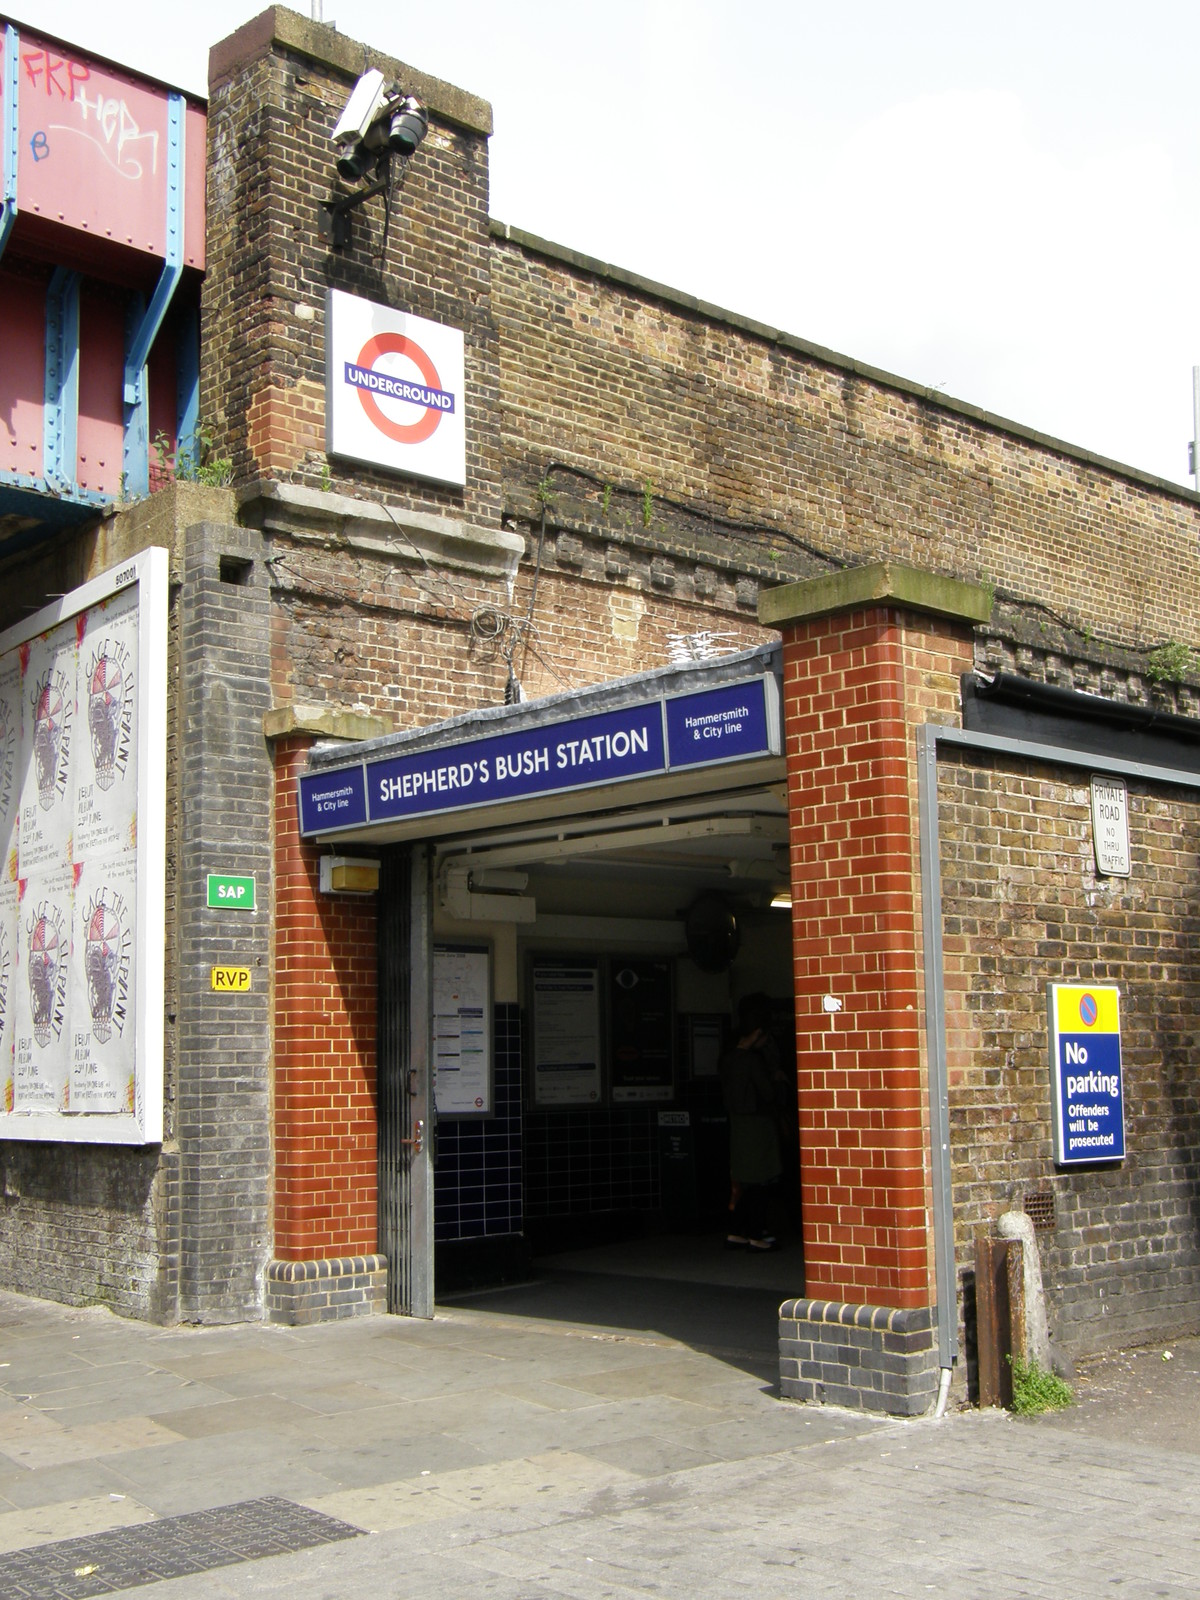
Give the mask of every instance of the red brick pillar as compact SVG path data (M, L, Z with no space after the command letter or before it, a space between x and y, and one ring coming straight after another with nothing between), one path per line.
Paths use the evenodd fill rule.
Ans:
M896 1314L913 1338L914 1374L927 1381L935 1299L927 1084L924 1053L915 728L925 721L959 721L959 678L972 664L972 624L985 619L991 602L981 589L896 567L875 566L777 590L764 597L761 615L782 628L784 643L784 730L788 768L806 1300L799 1321L852 1319L859 1313ZM841 1009L825 1010L826 995Z
M268 1312L276 1321L305 1322L382 1308L387 1265L377 1254L376 989L376 907L374 895L331 895L319 893L319 850L301 841L297 805L298 777L305 767L312 736L294 733L275 742L275 936L273 1023L274 1055L274 1259L269 1266Z

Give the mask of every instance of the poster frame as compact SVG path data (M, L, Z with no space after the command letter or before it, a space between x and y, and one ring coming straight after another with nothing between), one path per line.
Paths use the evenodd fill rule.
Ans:
M562 954L539 948L527 952L527 969L530 1024L528 1032L528 1085L527 1098L529 1109L541 1113L589 1111L608 1104L606 1017L604 1004L606 972L603 956L577 951ZM540 1041L537 990L537 972L544 967L549 969L560 968L595 973L595 984L592 992L595 1006L596 1092L592 1098L583 1095L567 1099L543 1099L539 1092L542 1081L539 1075L539 1045Z
M432 946L433 1000L431 1007L432 1032L433 1090L435 1112L438 1122L484 1121L495 1117L495 1068L493 1004L494 970L493 948L491 942L436 938ZM437 1050L436 1018L437 972L439 955L447 953L480 955L484 959L485 969L483 1004L483 1031L486 1058L484 1104L481 1108L447 1110L437 1102L436 1054Z
M167 710L169 553L162 547L149 547L82 585L0 635L0 657L133 586L137 585L137 718L135 944L134 1110L129 1112L0 1111L0 1139L68 1143L140 1146L163 1143L164 1061Z

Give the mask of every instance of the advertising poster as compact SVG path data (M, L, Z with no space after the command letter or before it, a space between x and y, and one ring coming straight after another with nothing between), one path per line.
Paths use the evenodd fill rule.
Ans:
M673 1037L671 968L663 961L630 960L613 962L610 969L609 1002L611 1022L611 1088L613 1103L659 1102L673 1099Z
M537 963L532 972L533 1011L534 1103L540 1107L596 1104L601 1098L600 972L596 964Z
M14 650L0 657L0 853L0 883L15 883L18 875L18 823L23 778L20 762L22 750L22 688L20 654Z
M439 1116L490 1115L492 1110L490 1030L490 962L487 948L442 945L434 947L433 974L434 1103Z
M69 1110L69 1014L73 888L73 870L68 866L22 879L18 911L19 943L16 968L14 1110Z
M145 550L0 635L0 1138L134 1145L160 1142L163 1131L163 1046L168 556L157 548Z
M0 881L0 1105L5 1113L12 1113L15 1101L14 1063L16 947L14 941L14 931L17 925L18 889L15 882Z
M136 712L137 590L124 591L86 613L78 653L78 743L74 768L75 791L74 858L80 862L136 848L137 717Z
M125 855L87 863L79 869L75 886L72 948L70 1036L70 1109L74 1112L133 1112L135 1099L134 1016L135 863Z
M23 732L21 762L23 773L20 807L19 875L24 879L43 869L71 861L74 796L72 777L75 731L77 644L77 621L73 618L32 641L21 650L23 670Z

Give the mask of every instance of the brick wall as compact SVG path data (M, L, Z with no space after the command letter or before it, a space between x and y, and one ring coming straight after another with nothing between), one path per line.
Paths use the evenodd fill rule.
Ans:
M276 919L274 978L274 1102L275 1106L274 1253L277 1260L296 1261L367 1255L377 1249L377 1150L375 1089L376 997L376 919L374 896L322 896L318 891L318 851L300 844L296 781L306 762L309 738L287 738L276 741L274 818Z
M913 721L947 713L958 671L969 665L970 641L958 630L887 607L873 607L784 628L784 696L790 804L802 1194L808 1296L908 1309L933 1302L932 1267L926 1226L928 1125L919 1029L920 979ZM825 994L843 1002L832 1017L821 1009Z
M379 493L395 504L444 511L493 527L499 522L499 455L495 414L498 380L490 306L490 248L487 213L489 108L485 104L278 7L259 18L214 50L210 66L208 204L208 269L202 300L202 411L215 425L219 452L232 454L239 483L265 476ZM331 286L464 330L469 377L466 491L409 481L324 456L325 302ZM318 236L318 203L335 193L331 131L357 78L371 64L420 94L430 110L430 131L407 167L384 249L382 199L356 211L352 246L336 252Z
M1200 636L1200 592L1194 558L1200 519L1195 501L1161 485L991 419L846 360L564 250L498 229L492 267L493 304L499 336L506 500L516 507L552 461L579 471L580 494L599 528L626 518L639 532L644 486L653 489L653 521L666 545L741 562L750 573L800 578L843 565L887 558L996 586L997 597L1027 606L1034 627L1055 628L1061 620L1080 643L1109 642L1129 649Z
M1052 1329L1067 1349L1086 1350L1159 1336L1193 1324L1200 1291L1200 1219L1197 1212L1200 1099L1195 1069L1200 987L1195 961L1200 893L1200 804L1194 792L1130 786L1131 877L1099 878L1093 867L1088 778L1024 764L964 758L939 763L939 790L946 982L947 1037L957 1265L960 1275L971 1270L973 1230L1036 1195L1051 1224L1038 1238ZM1046 984L1053 981L1115 983L1120 989L1128 1155L1122 1163L1059 1171L1053 1164Z
M269 599L261 539L250 529L202 523L185 530L180 555L180 664L177 709L181 733L175 937L178 941L176 1138L178 1143L179 1187L175 1218L179 1294L176 1315L197 1320L240 1320L261 1315L263 1273L270 1246L270 1137L271 767L262 727L270 701L267 642ZM211 872L256 875L256 906L253 913L236 913L207 906L207 876ZM251 970L251 990L234 994L214 994L210 976L213 965L245 966Z
M432 574L413 565L410 552L350 561L331 552L313 552L278 535L274 539L277 591L272 626L275 700L360 706L399 727L411 727L503 701L508 658L529 697L576 688L668 663L670 633L719 628L729 633L729 648L749 647L773 636L751 619L715 616L710 608L668 602L605 582L554 573L541 573L530 627L533 569L524 566L510 592L507 584L443 566Z

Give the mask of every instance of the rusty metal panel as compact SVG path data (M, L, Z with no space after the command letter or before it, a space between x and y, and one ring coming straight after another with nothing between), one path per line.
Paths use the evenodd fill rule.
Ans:
M168 89L22 29L19 46L18 103L19 119L18 214L164 259L167 247L167 209ZM205 113L190 103L185 118L185 168L184 265L204 268L204 211Z
M982 1228L975 1235L975 1276L979 1403L981 1407L1009 1406L1012 1399L1011 1343L1012 1309L1010 1298L1010 1246L1014 1241L989 1237ZM1021 1272L1021 1255L1019 1250L1015 1252L1017 1277ZM1023 1327L1024 1307L1023 1292L1020 1297L1020 1309Z

